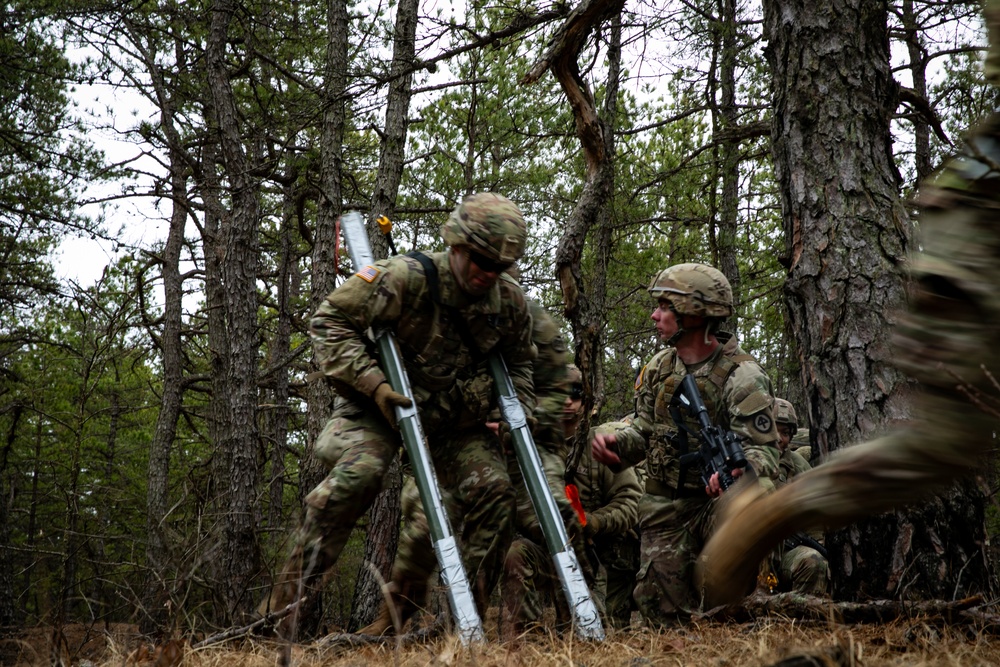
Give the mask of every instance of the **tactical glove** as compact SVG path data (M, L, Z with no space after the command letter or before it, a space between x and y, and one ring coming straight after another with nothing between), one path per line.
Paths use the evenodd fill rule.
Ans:
M404 395L400 394L393 390L387 382L383 382L377 386L373 395L373 399L379 408L386 420L396 429L397 425L394 409L397 407L407 408L412 406L412 400Z
M593 514L587 513L587 522L584 527L584 536L591 540L600 530L600 525L599 518Z

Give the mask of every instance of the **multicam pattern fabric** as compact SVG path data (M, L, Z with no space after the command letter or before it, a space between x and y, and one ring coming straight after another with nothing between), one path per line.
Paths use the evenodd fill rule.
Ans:
M493 193L479 193L467 197L451 214L442 229L442 237L449 246L472 246L479 252L498 262L510 263L516 261L523 255L526 239L526 227L523 216L519 208L507 198Z
M470 429L450 439L435 451L432 458L448 516L461 546L462 558L479 613L483 619L489 598L501 575L503 559L513 536L514 491L506 469L506 461L496 436L483 425L478 429ZM404 523L391 576L391 582L411 582L411 595L419 606L423 604L429 577L437 565L428 524L415 482L410 477L404 486L401 507Z
M788 591L817 596L827 596L830 582L830 570L828 561L818 550L805 545L800 545L790 548L785 544L781 544L770 557L770 567L777 580L775 591ZM779 488L790 482L796 476L810 470L810 464L803 458L790 448L782 452L778 463L780 472L774 484ZM823 536L821 532L816 532L810 536L822 543Z
M706 497L674 499L646 493L639 503L640 525L640 565L637 575L633 598L646 623L653 627L668 627L685 621L701 608L701 597L693 585L695 561L711 531L714 518L714 503Z
M484 358L493 348L502 351L520 399L530 411L533 406L531 321L523 293L516 284L501 280L482 297L470 297L459 289L450 270L447 253L430 254L438 269L438 300L430 294L423 266L415 259L403 256L380 262L354 276L327 297L309 323L315 351L322 370L338 391L334 414L315 444L316 457L330 468L329 476L307 496L306 520L291 557L263 610L279 610L294 598L293 584L307 561L308 586L321 579L336 560L357 518L367 510L382 486L384 474L401 444L399 435L382 416L370 396L385 379L367 330L391 329L399 344L442 490L453 516L464 520L464 553L479 602L483 603L499 577L501 560L511 537L514 494L496 438L483 424L495 401ZM408 525L394 571L423 585L435 564L425 523ZM466 341L474 339L477 349L470 349Z
M532 413L536 423L532 433L538 447L564 456L566 445L562 424L562 412L570 387L568 371L569 351L558 324L542 305L532 299L527 301L532 321L531 340L536 349L536 357L532 365L532 378L536 399L535 407Z
M655 298L668 298L678 313L696 316L728 318L732 313L733 296L730 284L723 273L713 267L701 264L689 263L674 265L662 271L652 280L648 290Z
M676 427L669 412L669 405L675 389L689 371L671 347L657 354L644 368L636 394L636 415L631 426L617 431L617 452L626 466L645 460L647 477L675 489L679 486L684 492L704 489L697 470L687 470L684 480L679 480L680 466ZM771 383L759 365L739 347L735 339L720 333L720 341L725 341L708 360L692 371L710 417L716 425L733 431L744 438L747 447L758 446L774 447L778 440L772 409ZM697 422L685 413L685 421L696 433L699 428Z
M533 408L532 362L535 352L531 340L530 317L523 292L512 281L500 280L483 298L470 297L460 289L451 272L447 252L427 254L438 268L439 306L429 291L424 269L416 258L401 256L375 263L379 275L370 281L354 275L324 300L309 324L319 366L341 395L363 404L385 378L366 332L370 329L391 328L397 339L421 415L422 425L429 435L482 424L493 404L493 390L484 359L489 350L497 349L503 354L518 395L529 410ZM465 340L474 340L479 349L470 350ZM469 334L463 337L459 327L465 328Z
M774 413L776 423L781 424L786 424L792 427L792 435L794 436L798 428L798 419L793 405L787 400L779 398L775 398Z
M689 470L682 477L677 429L669 412L669 404L675 390L689 371L671 347L655 356L642 371L636 393L636 413L631 425L615 428L618 454L626 466L646 460L646 493L640 503L641 562L633 597L648 624L663 626L687 619L702 604L693 582L694 564L711 528L714 504L707 495L697 470ZM763 468L759 473L766 487L773 488L771 478L777 475L777 435L772 412L773 401L770 381L756 362L739 347L734 337L719 333L720 342L724 343L708 360L692 371L712 422L744 436L748 461ZM697 432L697 423L689 423L691 427Z
M590 448L584 447L574 477L588 521L587 535L592 540L601 566L592 590L598 605L604 608L607 619L612 626L621 628L629 625L633 608L632 594L639 565L638 506L643 490L635 469L631 467L616 473L593 458Z
M997 419L984 408L998 403L994 378L1000 376L1000 347L995 343L1000 326L1000 167L1000 112L995 112L971 134L968 145L920 188L920 241L911 265L912 292L908 312L894 330L895 358L900 367L924 386L914 397L914 422L881 438L834 452L827 461L771 495L737 504L705 551L700 573L708 593L718 603L732 598L732 591L770 548L788 533L820 526L838 527L876 513L919 501L975 468L993 445ZM992 42L986 70L992 81L1000 80L1000 2L989 0L986 12Z

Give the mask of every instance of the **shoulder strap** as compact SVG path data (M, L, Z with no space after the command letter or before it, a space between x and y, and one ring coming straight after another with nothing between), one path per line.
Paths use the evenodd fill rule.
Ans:
M417 260L423 266L430 295L434 303L440 305L439 275L436 265L430 257L418 250L408 252L406 256Z
M470 352L474 360L478 362L485 357L468 328L466 320L457 308L443 304L440 299L439 276L437 266L430 257L418 250L414 250L406 255L418 261L424 269L428 287L428 291L434 303L448 312L463 342Z
M740 363L754 360L752 356L744 353L730 356L724 354L709 375L709 380L721 390L731 375L736 369Z

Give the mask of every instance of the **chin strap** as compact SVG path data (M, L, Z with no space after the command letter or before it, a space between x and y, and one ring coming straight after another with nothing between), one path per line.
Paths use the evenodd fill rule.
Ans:
M665 344L671 346L675 346L676 343L686 331L682 324L682 316L676 309L672 302L668 301L670 311L674 314L677 325L677 331L669 339L665 341Z

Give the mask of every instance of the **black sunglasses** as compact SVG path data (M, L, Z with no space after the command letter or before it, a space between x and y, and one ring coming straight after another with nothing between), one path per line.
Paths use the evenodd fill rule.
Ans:
M502 273L512 266L514 262L499 262L491 259L483 255L471 250L467 250L468 258L483 271L491 273Z
M583 386L580 384L572 384L570 391L570 398L573 400L582 400L583 396Z

